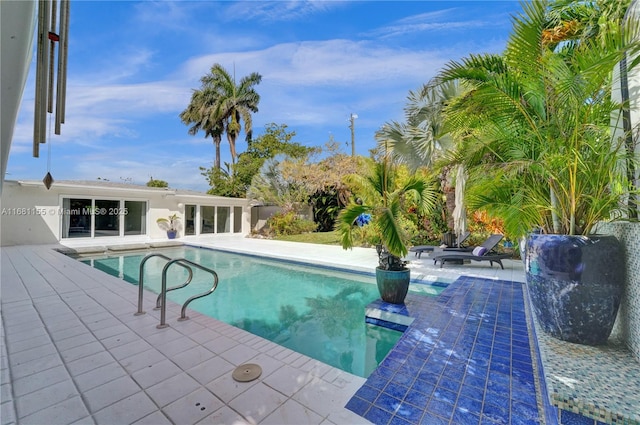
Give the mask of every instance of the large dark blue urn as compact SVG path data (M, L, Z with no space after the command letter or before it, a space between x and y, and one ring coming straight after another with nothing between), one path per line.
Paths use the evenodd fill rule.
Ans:
M392 270L385 270L378 267L376 269L376 281L379 292L383 301L395 304L403 304L409 288L410 280L410 269L406 269L398 271Z
M542 329L553 336L562 340L587 345L598 345L606 342L613 327L622 296L624 282L626 277L625 256L622 245L615 237L602 235L580 236L532 234L527 238L525 267L528 289L535 314Z

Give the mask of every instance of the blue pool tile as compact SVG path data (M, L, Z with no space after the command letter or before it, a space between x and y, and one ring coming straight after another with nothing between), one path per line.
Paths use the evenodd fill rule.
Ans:
M489 403L483 403L482 415L487 418L498 423L509 423L509 405L507 401L506 406L505 405L499 406Z
M529 403L513 400L511 402L511 407L512 417L517 418L523 423L535 422L539 422L539 414L538 410L536 406L530 404L531 400L530 398Z
M353 396L344 407L360 416L364 416L365 412L371 407L371 403L368 401L358 397L359 396Z
M437 415L435 413L427 411L422 418L421 422L419 423L422 425L450 425L450 420Z
M439 386L433 391L432 400L443 401L453 405L457 399L457 393L449 390Z
M421 407L414 406L408 403L403 403L399 405L395 416L398 417L398 416L412 424L418 424L422 418L423 412L423 408Z
M479 397L476 395L469 396L468 394L461 394L457 402L457 410L464 412L481 412L482 410L483 398L482 394L479 394Z
M454 413L452 423L456 425L477 425L480 421L479 416L470 412L464 412L457 409Z
M422 392L428 394L430 394L435 390L437 379L428 381L424 380L416 380L411 387L409 393L410 393L415 390L416 391Z
M416 423L414 422L410 422L400 416L394 415L392 418L390 423L388 424L391 425L411 425Z
M377 398L374 403L374 407L380 408L389 412L395 412L397 408L402 401L388 394L383 392Z
M366 400L374 400L377 398L381 391L377 389L365 384L355 393L356 396Z
M561 417L560 423L563 425L594 425L596 420L568 411L564 410L560 410L560 419Z
M384 393L388 394L394 397L399 399L403 399L406 395L409 390L409 387L399 384L396 382L391 382L384 388Z
M436 414L442 417L448 418L452 417L454 409L454 405L450 403L432 398L428 405L428 411Z
M378 425L388 424L392 417L392 413L388 412L377 407L373 406L364 414L364 418Z
M422 409L426 406L431 396L431 391L425 392L419 391L413 388L405 397L404 401Z

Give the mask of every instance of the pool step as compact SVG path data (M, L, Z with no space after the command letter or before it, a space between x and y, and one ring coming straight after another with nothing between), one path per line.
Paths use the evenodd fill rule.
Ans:
M365 322L374 325L398 331L404 332L414 320L414 318L410 317L406 305L402 304L401 305L388 303L379 299L367 305L365 312Z

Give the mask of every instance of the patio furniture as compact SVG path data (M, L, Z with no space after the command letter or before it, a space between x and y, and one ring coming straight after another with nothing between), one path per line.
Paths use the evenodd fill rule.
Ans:
M449 246L441 248L439 246L429 245L421 245L415 246L409 249L410 252L414 252L415 257L421 258L421 254L424 252L434 252L435 249L441 249L445 251L468 252L472 251L474 247L461 247L460 245L470 236L471 232L464 232L459 239L457 246Z
M433 256L435 266L439 260L441 269L446 261L462 261L466 260L479 261L489 261L491 266L496 262L504 269L502 259L511 258L512 254L506 253L499 253L492 251L498 244L503 237L503 235L495 234L486 239L482 245L475 248L470 252L462 252L444 251L437 253Z

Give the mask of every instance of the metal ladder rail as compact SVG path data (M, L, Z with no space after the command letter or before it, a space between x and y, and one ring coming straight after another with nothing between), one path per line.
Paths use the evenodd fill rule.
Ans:
M164 267L162 273L161 306L161 317L160 324L156 326L159 329L165 328L170 326L166 324L166 295L167 291L166 284L166 278L167 270L175 263L182 265L187 264L209 273L214 277L213 287L206 292L198 295L195 295L186 300L182 307L181 316L178 320L187 320L188 318L185 314L188 304L194 300L211 294L217 287L219 279L217 273L213 270L191 261L184 258L170 260Z
M147 313L142 310L143 306L144 280L144 266L147 261L151 258L156 257L160 257L168 261L172 261L173 259L165 255L158 253L151 253L144 257L140 264L139 269L138 296L138 311L133 314L137 316ZM177 263L188 270L189 275L185 283L179 286L170 289L178 289L187 285L191 282L193 275L193 270L187 265L181 263ZM156 304L157 306L159 301L157 301Z

